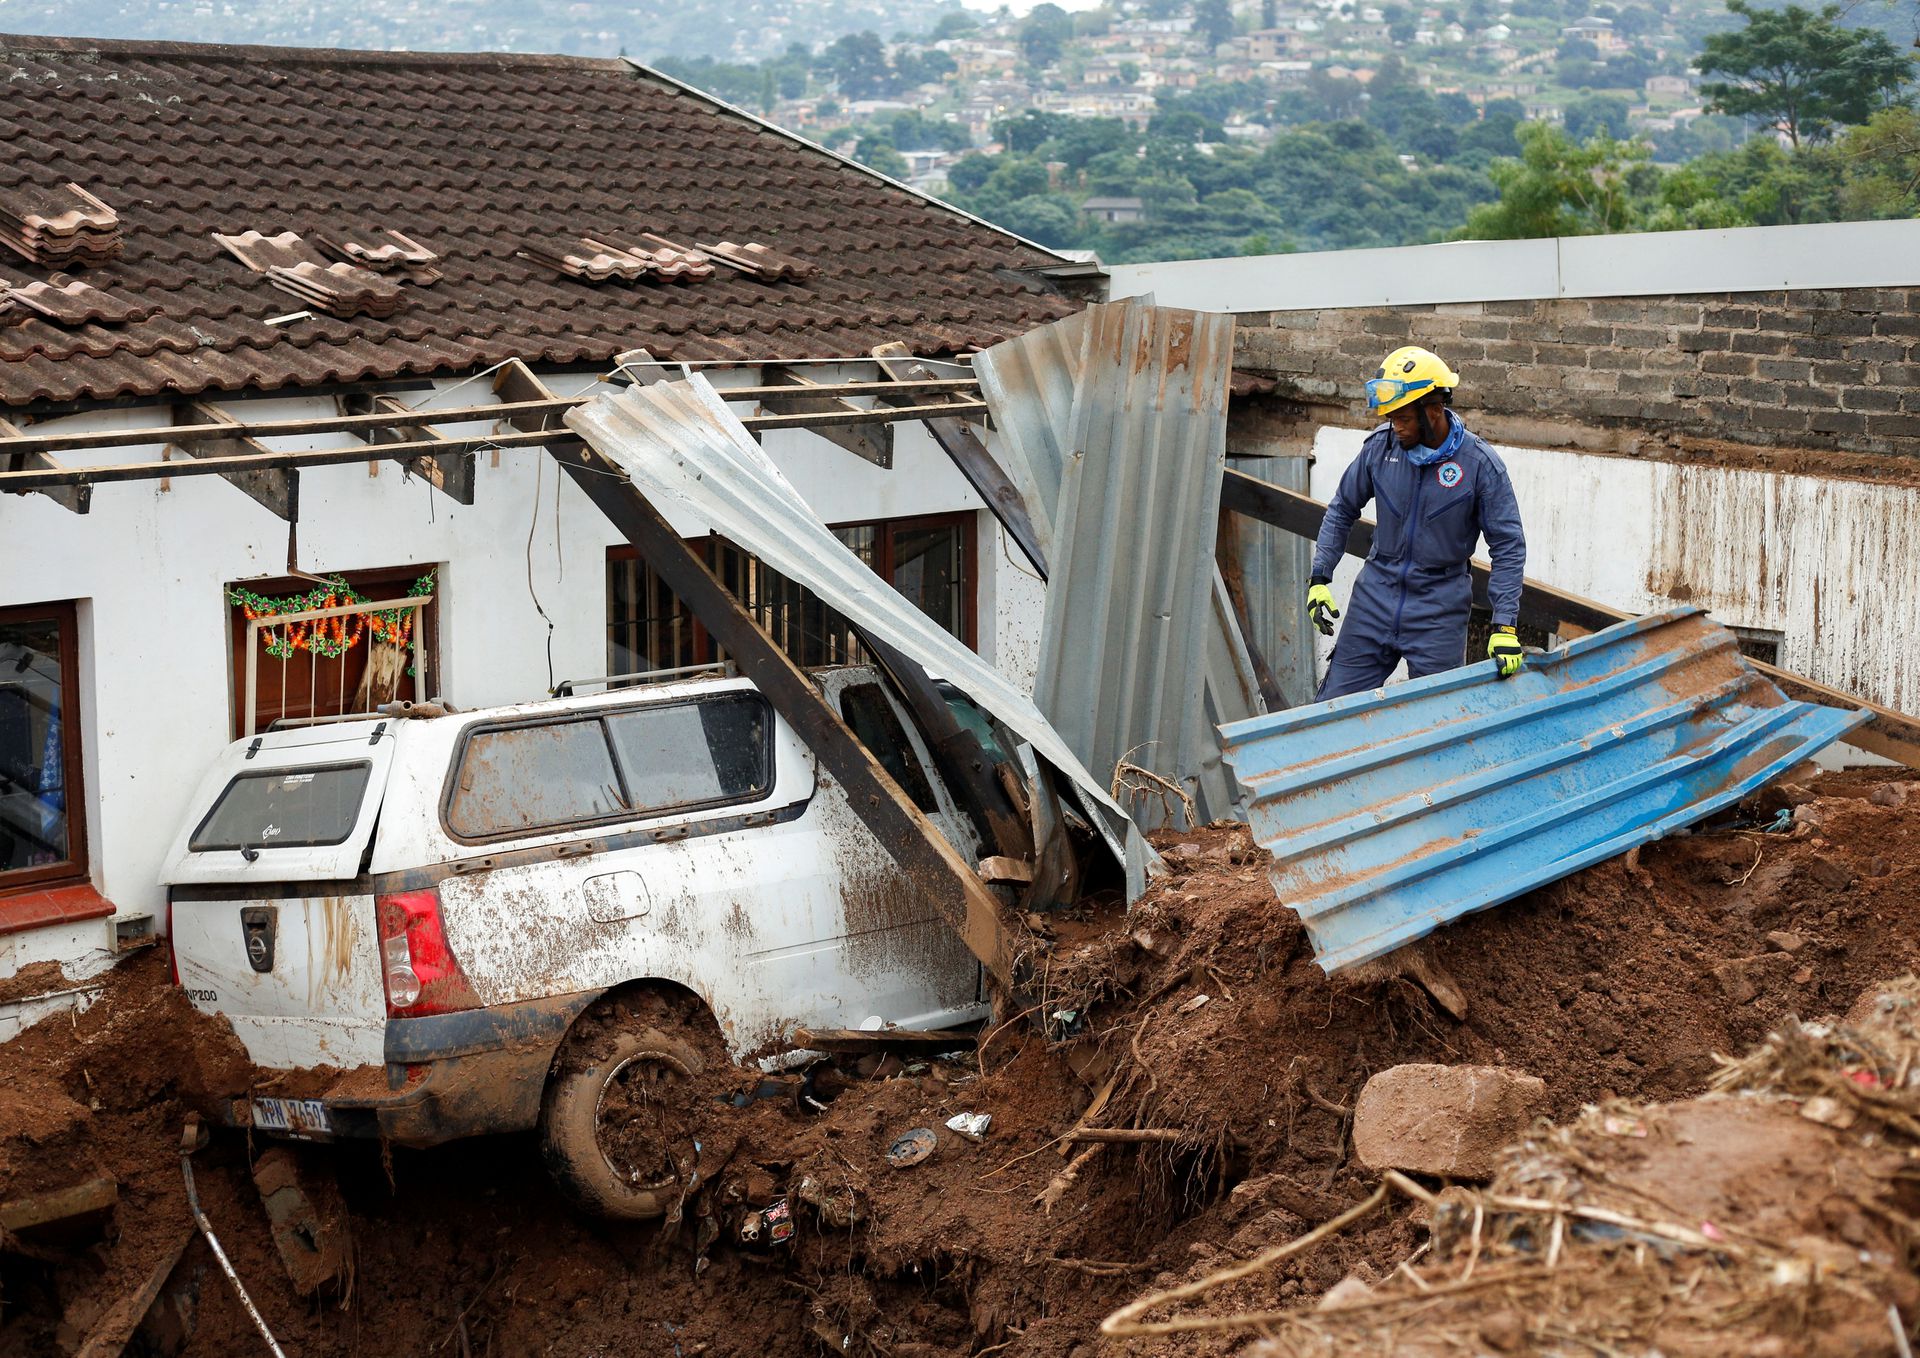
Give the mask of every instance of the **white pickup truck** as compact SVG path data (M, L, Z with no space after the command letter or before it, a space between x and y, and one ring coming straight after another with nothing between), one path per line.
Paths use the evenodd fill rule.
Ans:
M689 1165L677 1149L605 1135L606 1110L669 1084L695 1088L714 1065L778 1053L796 1027L944 1026L983 1014L980 967L900 873L799 739L746 679L710 678L421 718L376 716L271 731L228 746L202 781L166 866L175 976L198 1008L227 1017L259 1067L292 1072L302 1097L252 1097L233 1104L232 1122L309 1138L372 1136L411 1146L539 1126L547 1159L562 1187L586 1209L627 1218L657 1215L671 1205ZM969 862L979 858L979 835L943 785L918 733L871 670L844 667L818 676L829 701ZM991 742L987 720L956 695L961 718Z

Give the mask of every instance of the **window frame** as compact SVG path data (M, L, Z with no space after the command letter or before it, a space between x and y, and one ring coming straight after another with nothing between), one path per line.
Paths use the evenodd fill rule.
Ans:
M67 859L35 868L0 870L0 898L17 892L91 881L87 823L88 800L86 796L82 742L81 697L78 668L77 608L73 600L0 607L0 623L54 621L60 635L62 772L67 818Z
M403 676L402 689L410 688L416 702L442 690L440 659L440 608L445 589L446 563L428 562L423 564L355 569L334 572L374 602L402 595L422 574L436 573L435 589L418 613L420 675ZM246 737L247 624L243 612L226 601L228 589L241 588L268 595L302 593L315 587L316 577L255 577L226 581L221 586L227 630L230 737L237 740ZM274 728L280 716L255 710L254 732L262 733ZM315 703L315 712L285 714L296 726L316 715L325 715ZM308 660L270 661L262 656L257 673L264 674L268 663L315 664L311 655ZM343 662L330 659L318 662L327 666Z
M440 820L443 831L452 841L465 845L483 845L515 840L533 840L606 826L695 813L724 807L750 805L771 799L780 778L775 745L775 722L771 704L755 689L730 689L718 694L689 696L650 702L631 702L532 717L475 722L461 732L451 757L440 801ZM478 835L458 831L452 820L453 803L470 744L475 737L504 730L521 730L553 725L590 723L598 727L619 784L619 796L629 804L616 813ZM759 706L762 718L762 752L767 778L764 788L745 796L710 798L642 810L633 809L628 776L617 745L606 725L607 718L647 709L698 705L722 701L747 701Z
M979 510L957 510L889 518L840 522L826 525L834 533L857 529L875 530L870 568L883 582L894 585L896 534L917 529L954 528L960 550L962 631L955 638L973 651L979 649L979 601L982 577ZM644 628L647 618L615 620L611 614L615 592L610 570L604 583L602 629L608 674L620 670L615 658L616 634L630 627ZM719 648L703 623L689 610L685 614L687 665L716 664ZM685 545L725 584L720 554L726 548L751 556L743 549L712 533L685 540ZM639 562L635 588L646 591L646 560L632 544L616 543L607 547L603 570L624 562ZM666 589L667 599L674 600L671 589Z
M285 765L242 770L232 776L188 837L188 852L193 853L232 852L250 848L262 851L281 848L300 849L336 847L352 839L364 813L366 790L371 780L372 760L358 759L316 764ZM360 787L360 800L356 805L353 816L339 837L327 840L268 843L203 845L198 840L233 790L241 782L291 774L315 774L364 769L368 772Z

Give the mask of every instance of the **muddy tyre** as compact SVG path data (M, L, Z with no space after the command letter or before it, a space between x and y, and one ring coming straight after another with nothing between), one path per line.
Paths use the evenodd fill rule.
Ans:
M585 1212L608 1218L639 1220L664 1216L682 1200L699 1166L698 1126L713 1099L710 1076L718 1075L711 1042L699 1040L692 1028L661 1012L632 1015L623 1006L616 1012L587 1018L585 1030L571 1038L545 1091L540 1125L543 1159L562 1193Z

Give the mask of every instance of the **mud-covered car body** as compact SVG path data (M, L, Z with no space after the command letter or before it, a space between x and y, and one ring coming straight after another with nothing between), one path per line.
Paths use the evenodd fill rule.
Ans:
M373 717L271 731L230 745L202 780L166 865L175 975L197 1007L227 1017L257 1066L290 1073L277 1089L234 1104L234 1122L309 1137L371 1135L410 1145L535 1126L550 1065L572 1022L600 995L640 981L677 987L705 1003L736 1061L779 1051L796 1027L941 1026L981 1012L978 964L904 879L796 735L746 679L712 678L415 719ZM918 733L869 670L823 671L820 686L860 737L970 862L980 841L941 782Z

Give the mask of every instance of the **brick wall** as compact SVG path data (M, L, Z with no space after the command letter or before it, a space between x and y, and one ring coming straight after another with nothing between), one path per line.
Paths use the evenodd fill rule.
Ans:
M1627 298L1561 299L1241 314L1235 365L1277 379L1279 399L1349 407L1341 423L1358 422L1363 384L1384 354L1402 343L1419 343L1438 351L1464 377L1459 404L1475 430L1504 442L1656 455L1701 444L1736 444L1920 458L1920 289L1856 289Z

